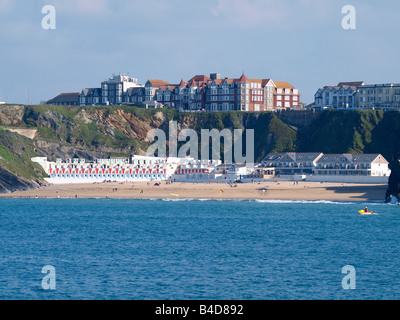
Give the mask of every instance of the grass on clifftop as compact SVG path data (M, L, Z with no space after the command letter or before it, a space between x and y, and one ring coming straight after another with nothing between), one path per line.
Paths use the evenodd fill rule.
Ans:
M34 150L32 140L6 130L0 129L0 166L21 178L28 179L40 179L44 177L44 172L40 165L32 162L30 158L37 156Z

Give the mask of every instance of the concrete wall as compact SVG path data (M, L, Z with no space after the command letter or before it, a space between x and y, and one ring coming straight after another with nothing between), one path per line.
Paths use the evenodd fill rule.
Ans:
M378 184L387 184L388 182L389 177L388 176L384 177L368 176L338 176L318 175L315 175L311 176L307 176L305 181L326 182L347 183L357 183Z
M277 113L277 115L283 122L287 124L301 129L305 128L309 126L313 120L317 119L321 113L320 111L312 110L281 110L281 111Z

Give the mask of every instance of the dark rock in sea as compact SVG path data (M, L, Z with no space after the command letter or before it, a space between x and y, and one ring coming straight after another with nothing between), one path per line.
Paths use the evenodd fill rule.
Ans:
M393 196L396 200L396 202L400 202L400 163L399 161L393 165L391 171L391 175L389 178L388 189L386 193L386 197L385 201L388 202L393 202Z

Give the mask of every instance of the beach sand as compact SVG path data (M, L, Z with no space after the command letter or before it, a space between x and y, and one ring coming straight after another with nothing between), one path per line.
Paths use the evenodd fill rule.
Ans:
M234 187L224 183L171 183L161 182L159 187L155 183L139 182L88 184L53 185L34 190L23 191L6 194L0 194L0 198L10 197L35 198L121 198L152 199L239 199L280 200L317 200L340 201L373 201L384 202L387 184L372 185L368 184L330 183L308 182L299 182L298 184L288 181L272 182L238 184Z

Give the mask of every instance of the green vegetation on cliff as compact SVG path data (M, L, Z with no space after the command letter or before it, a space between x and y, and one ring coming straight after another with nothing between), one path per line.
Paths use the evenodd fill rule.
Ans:
M37 155L32 144L31 140L20 135L6 130L0 129L0 165L15 174L22 178L28 179L32 178L40 178L43 174L40 166L30 161L31 158Z
M313 117L311 124L296 130L296 124L285 124L276 113L236 112L201 113L181 113L171 109L142 109L134 107L99 106L93 107L31 106L0 106L0 113L0 154L0 166L20 177L28 179L37 179L44 175L29 159L34 156L45 156L53 160L58 157L62 158L83 157L88 159L113 156L128 156L134 154L144 154L150 144L145 137L151 129L158 128L163 129L168 138L169 120L177 121L178 129L191 128L200 134L201 129L254 129L255 137L255 160L260 160L270 152L296 151L302 152L347 153L380 153L392 163L400 156L400 112L364 111L324 111ZM32 140L6 130L10 128L33 129L36 134ZM295 111L290 118L296 119ZM302 118L307 114L302 113Z
M317 120L313 121L309 127L298 134L297 146L298 151L309 152L320 151L326 153L381 153L388 161L392 162L399 156L400 150L400 112L394 111L390 111L386 112L373 110L353 111L339 111L329 110L321 113Z

